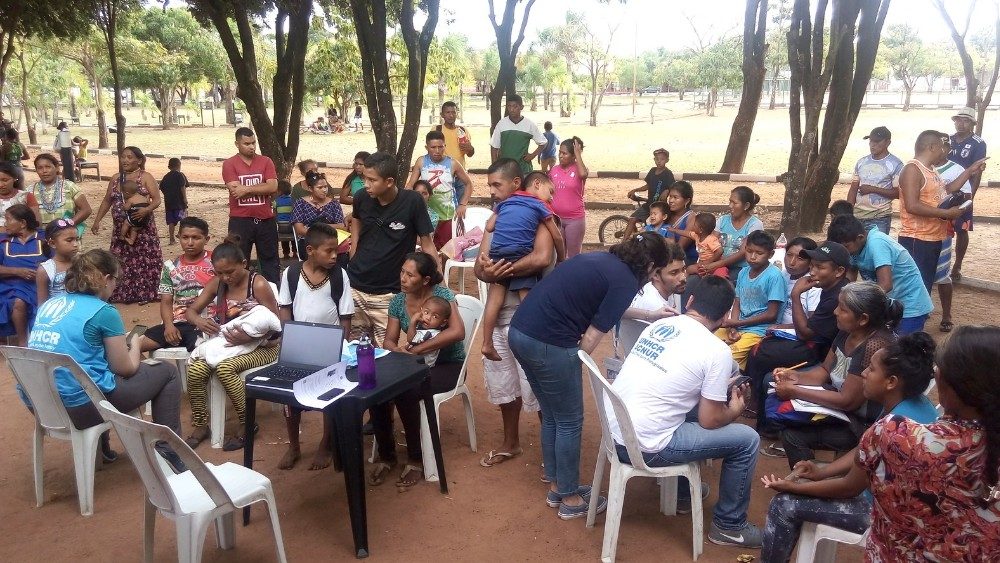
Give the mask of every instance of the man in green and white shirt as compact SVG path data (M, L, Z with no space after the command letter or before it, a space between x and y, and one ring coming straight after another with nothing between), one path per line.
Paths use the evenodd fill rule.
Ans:
M531 162L544 150L547 141L544 135L534 122L522 115L523 101L519 95L514 94L507 96L506 108L508 116L503 117L496 125L490 142L492 162L496 162L499 158L509 158L518 161L523 174L529 174L533 169ZM532 139L538 145L532 153L528 151Z

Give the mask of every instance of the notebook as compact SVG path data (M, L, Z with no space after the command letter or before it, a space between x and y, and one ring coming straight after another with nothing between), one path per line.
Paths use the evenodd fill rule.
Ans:
M340 325L288 321L284 324L278 359L276 363L254 373L248 382L274 387L291 389L294 382L319 370L340 362L344 341L344 331Z

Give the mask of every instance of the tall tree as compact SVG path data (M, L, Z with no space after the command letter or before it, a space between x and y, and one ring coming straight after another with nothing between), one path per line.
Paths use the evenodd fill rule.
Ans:
M934 0L935 5L948 28L961 60L966 84L966 105L976 109L977 115L975 130L977 135L982 133L987 108L991 102L1000 72L1000 6L995 10L994 25L994 43L995 55L993 59L992 72L985 85L976 71L973 59L966 44L966 38L969 31L977 0L967 1L968 9L965 15L962 30L958 29L943 0ZM955 2L949 4L954 7Z
M496 44L500 62L496 81L489 94L491 121L491 131L502 118L504 109L502 102L505 96L516 94L516 58L524 37L525 30L529 16L535 0L504 0L505 6L501 19L497 19L493 0L488 0L490 21L493 27L497 40ZM519 29L516 40L513 35L517 13L517 6L523 2L524 6L520 19Z
M104 106L104 78L108 69L108 55L105 44L96 27L91 25L87 34L75 41L63 41L59 43L59 51L61 55L79 64L85 76L94 90L98 132L98 148L109 148L106 113Z
M773 110L776 106L776 100L781 81L780 76L781 72L787 65L787 33L790 21L791 7L791 0L777 0L769 4L770 19L772 26L768 34L768 46L765 57L768 70L771 77L769 92L769 100L768 109Z
M7 84L6 71L16 50L15 37L74 37L86 30L93 17L95 8L95 0L81 0L77 2L53 2L49 0L1 0L0 5L0 90Z
M108 53L109 65L111 71L115 97L114 103L116 122L116 148L120 153L125 146L125 133L126 119L124 115L122 104L122 87L117 48L117 37L119 30L119 26L130 10L138 9L138 0L97 0L96 20L104 38Z
M590 102L589 106L590 114L589 126L597 127L597 116L605 93L611 81L614 58L609 52L618 26L609 27L609 36L607 42L603 42L591 28L584 26L583 50L579 60L588 73L590 96Z
M908 24L895 24L887 27L880 55L891 70L893 76L902 83L904 90L903 111L909 111L911 103L911 96L919 78L925 75L928 67L926 61L937 56L928 54L917 30Z
M160 106L161 122L163 129L169 129L176 120L175 98L184 86L224 74L223 63L224 55L218 47L218 42L214 35L204 32L189 11L178 8L164 9L156 7L145 9L134 17L125 31L139 43L126 51L128 64L123 70L123 77L130 87L151 89Z
M354 21L361 58L365 94L369 117L379 151L395 153L401 173L405 177L417 139L430 46L439 17L440 0L403 1L397 12L395 6L390 13L385 0L349 0L349 5ZM397 130L397 116L393 107L392 86L390 82L390 67L387 57L387 33L390 17L399 23L407 52L406 91L406 104L401 135ZM426 17L420 31L416 28L414 20L418 6Z
M767 32L768 0L746 0L742 46L742 73L743 83L741 99L738 111L732 125L730 137L724 159L719 171L725 173L738 173L743 171L751 137L761 99L763 84L766 73L765 60L769 48L766 42Z
M273 160L280 178L287 178L290 174L297 156L300 138L300 127L305 87L304 71L313 5L312 0L267 0L255 2L232 2L224 0L188 0L187 4L194 15L203 25L212 25L218 33L235 76L237 85L236 94L243 102L255 131L262 153ZM255 29L259 22L272 15L276 58L277 63L272 83L273 121L267 107L259 75L258 49L255 40Z
M791 72L790 113L791 147L787 171L783 176L785 187L782 228L788 234L820 230L825 220L832 190L839 177L839 166L861 107L876 59L882 27L891 0L834 0L831 7L826 0L821 0L816 7L815 18L810 15L810 0L794 0L788 45ZM820 131L820 115L823 114L823 127ZM829 11L829 36L826 30ZM828 103L822 107L828 93Z

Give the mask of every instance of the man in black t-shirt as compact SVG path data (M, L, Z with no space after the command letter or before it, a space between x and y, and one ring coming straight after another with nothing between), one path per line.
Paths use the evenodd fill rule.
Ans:
M662 147L653 152L655 166L645 176L643 185L630 191L627 196L631 199L635 199L640 192L646 191L646 199L632 215L632 219L629 223L624 234L624 238L628 238L636 232L636 223L644 222L648 219L650 212L650 204L659 199L661 195L665 194L675 181L673 173L666 165L669 160L669 152Z
M426 205L422 197L414 191L400 188L397 182L398 166L396 159L387 153L377 152L366 158L364 173L365 189L354 196L353 212L350 220L351 242L350 259L347 270L356 309L352 322L352 327L360 327L369 332L381 347L388 322L388 306L394 294L400 292L400 271L408 253L413 252L418 241L423 251L438 259L431 235L433 231Z
M186 217L186 211L188 207L186 195L186 188L190 185L185 175L180 172L181 162L179 158L170 158L168 162L169 171L160 181L159 188L162 193L166 219L169 231L169 244L172 245L176 243L175 230L180 220Z

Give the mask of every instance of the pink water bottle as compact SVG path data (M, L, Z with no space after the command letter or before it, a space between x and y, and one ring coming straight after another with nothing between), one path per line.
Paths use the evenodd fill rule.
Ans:
M363 334L359 341L357 348L358 371L359 377L359 388L365 390L375 389L376 385L376 373L374 352L374 348L367 334Z

